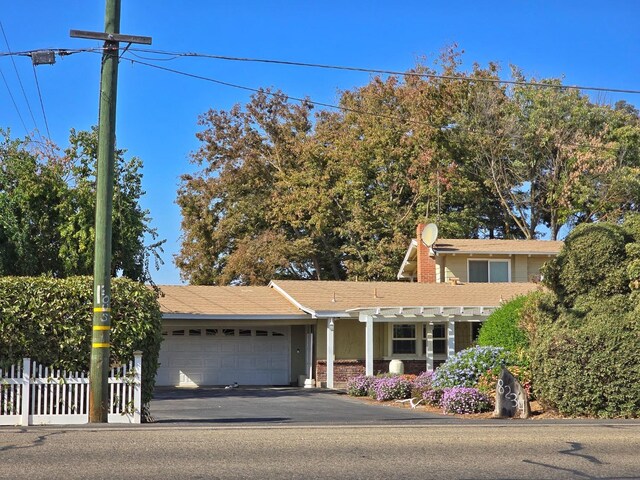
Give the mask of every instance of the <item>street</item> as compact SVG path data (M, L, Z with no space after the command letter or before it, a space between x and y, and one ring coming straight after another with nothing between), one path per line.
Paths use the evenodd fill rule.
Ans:
M215 426L200 424L192 426L159 424L119 427L108 426L0 428L0 478L50 479L55 478L108 478L112 479L205 478L346 478L381 479L399 478L478 479L640 478L640 423L625 421L539 424L534 421L506 423L487 423L421 424L314 426Z

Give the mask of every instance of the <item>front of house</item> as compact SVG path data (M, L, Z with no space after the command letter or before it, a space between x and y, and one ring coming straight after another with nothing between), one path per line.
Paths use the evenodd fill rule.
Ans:
M482 321L503 302L536 289L541 265L559 252L563 242L514 240L439 240L430 248L421 241L423 225L419 225L415 240L411 242L399 272L397 282L274 281L267 287L162 286L163 340L157 384L173 386L226 385L236 382L241 385L280 385L303 384L333 388L344 385L348 377L362 373L371 374L388 371L390 360L402 360L406 374L435 368L456 352L471 346L477 335Z

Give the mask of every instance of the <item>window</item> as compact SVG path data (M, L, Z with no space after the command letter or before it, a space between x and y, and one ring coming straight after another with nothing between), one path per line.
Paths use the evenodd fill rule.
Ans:
M447 330L445 324L434 324L433 329L433 346L434 354L443 354L447 353Z
M509 260L468 260L468 278L469 282L485 283L506 282L510 282L510 269Z
M222 330L222 334L225 336L235 336L235 329L231 329L225 328L223 329Z
M264 330L256 330L256 336L268 336L268 331Z
M189 336L200 336L201 334L201 330L199 329L190 329L189 332Z
M218 334L218 329L208 328L206 330L206 335L209 336L214 336Z
M447 333L446 324L433 324L433 354L446 354L447 350ZM423 330L422 353L426 353L427 343L427 326L425 323L423 326Z
M392 354L416 354L416 324L394 324L392 327Z
M239 336L251 336L251 330L249 329L239 329Z

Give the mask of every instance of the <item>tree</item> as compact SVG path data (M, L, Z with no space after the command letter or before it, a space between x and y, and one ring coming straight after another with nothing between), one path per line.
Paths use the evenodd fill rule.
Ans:
M0 274L5 275L33 275L46 274L58 277L93 274L95 200L95 170L97 146L97 132L95 128L88 132L71 131L69 148L62 157L54 147L42 151L33 149L29 138L14 141L4 131L0 154L0 242L3 248L0 254ZM125 161L123 150L117 150L116 155L116 185L114 190L112 268L114 277L120 274L139 281L150 281L149 259L160 254L162 241L144 245L146 234L155 241L157 234L151 227L148 212L141 209L138 202L143 192L141 188L141 161L135 158Z
M11 140L8 132L0 131L2 142L0 146L0 275L36 275L40 273L61 271L61 263L57 253L60 247L61 239L58 227L63 217L59 208L69 189L63 180L64 165L53 158L43 159L37 151L28 151L29 138Z
M244 109L237 105L228 112L211 110L200 117L199 123L206 128L197 135L203 145L193 156L193 162L204 168L196 174L183 176L177 200L182 210L183 245L176 261L184 277L192 283L266 283L272 278L343 278L337 241L330 233L335 221L334 208L327 193L332 180L326 177L323 158L317 155L313 141L310 115L312 107L308 104L290 105L283 94L266 90L256 93Z
M556 239L561 227L604 218L637 208L638 184L635 180L638 166L636 150L629 145L637 145L638 136L637 115L622 105L616 111L610 107L591 103L587 96L572 88L564 88L560 79L527 79L516 67L512 68L512 77L518 84L509 88L485 80L498 80L499 70L494 65L485 70L477 68L471 78L477 78L479 82L471 82L454 130L459 142L467 145L465 162L499 198L504 215L510 217L519 231L514 234L526 238L537 238L541 227L549 228L551 239Z
M512 78L523 84L506 87L499 81L499 67L491 63L485 69L476 65L470 74L460 73L460 53L454 48L444 51L433 69L421 63L402 77L373 77L367 85L340 92L340 110L314 112L308 102L292 106L281 92L259 91L244 107L237 105L229 111L210 111L201 117L200 148L192 157L201 170L184 177L177 197L183 213L183 245L176 261L183 277L193 283L265 283L274 278L393 280L416 224L426 219L437 222L443 238L537 238L546 227L555 239L562 227L614 217L636 210L640 200L638 148L640 141L637 112L622 104L617 109L595 104L574 89L565 89L559 79L542 80L549 88L531 85L515 67Z

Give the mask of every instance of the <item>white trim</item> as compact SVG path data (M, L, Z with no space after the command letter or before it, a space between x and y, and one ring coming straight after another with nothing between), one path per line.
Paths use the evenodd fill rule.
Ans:
M275 282L271 280L268 286L274 289L284 297L291 303L298 308L303 311L311 315L315 318L316 314L314 310L304 306L298 302L282 288L275 283Z
M404 271L410 262L410 258L417 249L417 239L412 239L408 249L402 262L399 270L397 276L397 280L408 279L415 279L416 275L411 276L404 273Z
M203 314L181 313L162 313L162 320L183 320L187 321L196 320L205 321L216 320L223 321L227 320L232 321L243 321L243 322L276 320L280 321L295 320L308 320L310 325L313 323L313 319L307 314L286 314L282 315L256 314Z
M452 358L455 354L455 321L449 320L447 327L447 358Z
M473 258L467 258L467 283L485 283L483 282L472 282L470 279L469 263L472 262L488 261L488 279L487 283L504 283L506 282L491 282L490 279L491 275L490 270L490 263L507 263L508 269L508 279L506 283L510 283L512 282L511 265L511 258L495 259L497 258L488 258L477 257Z
M434 369L433 339L433 329L434 325L431 323L426 323L426 350L425 354L426 358L426 371L433 371Z
M327 388L334 389L334 338L335 320L331 318L327 320L327 325L326 334L327 338L326 342L327 344L326 357L326 378Z
M373 318L369 315L364 315L364 321L366 322L365 333L365 374L369 376L373 376L374 365L373 367L374 359L374 350L373 345L374 337ZM362 315L361 320L362 322Z

